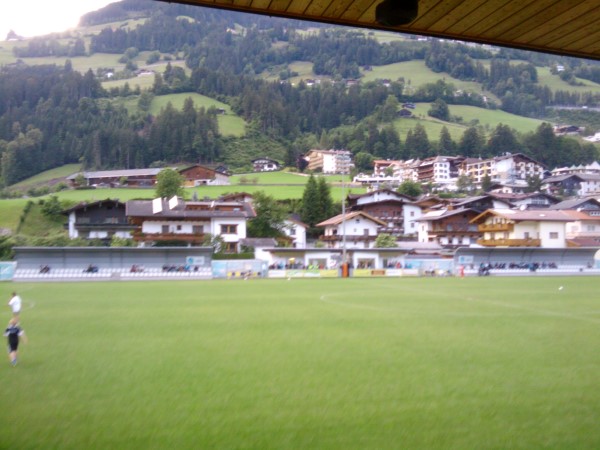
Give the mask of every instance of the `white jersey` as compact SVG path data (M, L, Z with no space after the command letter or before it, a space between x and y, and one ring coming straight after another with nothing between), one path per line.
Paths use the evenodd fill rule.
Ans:
M13 313L19 313L21 309L21 299L18 295L14 295L10 300L8 304L11 308Z

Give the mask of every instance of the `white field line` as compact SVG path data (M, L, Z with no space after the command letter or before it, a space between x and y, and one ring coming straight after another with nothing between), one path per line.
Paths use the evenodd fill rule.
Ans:
M338 306L382 312L404 313L405 316L418 316L432 315L462 317L490 317L513 316L522 316L537 315L542 316L557 317L582 321L596 324L600 324L600 319L574 314L560 312L544 309L515 305L498 301L484 299L471 297L465 297L446 292L435 293L439 296L450 297L459 300L492 305L507 309L510 309L521 312L512 314L502 313L465 313L461 312L451 313L410 314L397 308L387 308L332 300L329 298L340 294L321 294L319 301ZM415 292L423 292L422 290L414 289L409 289ZM594 310L589 314L598 314L598 311Z

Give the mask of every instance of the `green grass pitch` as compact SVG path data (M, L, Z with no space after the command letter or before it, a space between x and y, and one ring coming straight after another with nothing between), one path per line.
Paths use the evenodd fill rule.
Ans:
M36 449L414 449L595 449L600 448L600 318L599 277L549 278L485 278L208 281L0 284L0 298L7 300L15 288L23 298L22 324L30 339L21 349L19 364L13 369L5 356L0 365L0 448Z

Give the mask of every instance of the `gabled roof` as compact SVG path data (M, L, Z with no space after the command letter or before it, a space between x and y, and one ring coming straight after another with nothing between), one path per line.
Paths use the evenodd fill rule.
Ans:
M124 177L147 176L155 176L165 168L145 168L143 169L127 169L117 170L95 171L90 171L78 172L70 175L65 179L69 180L73 180L82 174L86 179L95 178L117 178Z
M446 210L442 210L432 211L428 212L414 221L421 222L432 222L448 218L457 215L471 213L477 215L479 212L469 208L462 208L458 209Z
M306 223L302 222L302 221L299 215L294 213L295 214L290 214L286 220L295 224L302 227L307 228L309 227Z
M74 211L83 210L98 207L100 207L105 204L110 204L118 206L125 207L125 203L120 201L117 199L112 199L106 198L108 199L89 202L81 202L74 206L70 208L63 210L61 214L68 214Z
M586 198L576 198L565 200L549 207L549 209L564 210L576 209L580 208L586 204L594 204L600 208L600 201L593 197L588 197Z
M318 227L335 226L359 217L362 217L375 223L381 226L386 226L386 223L366 213L361 211L355 211L345 214L341 214L328 219L315 225Z
M495 201L498 202L504 202L507 206L507 207L511 206L510 202L502 199L494 198L492 195L487 194L479 196L468 197L451 202L456 207L467 207L481 201L488 200L491 202Z
M546 198L552 202L556 203L560 201L558 197L549 194L544 192L522 193L524 194L514 193L507 193L493 192L489 192L488 195L495 198L499 199L503 201L508 201L510 202L542 197ZM555 209L560 209L559 207Z
M566 174L549 177L544 179L543 182L545 184L555 183L559 183L568 179L572 178L582 181L600 182L600 174L573 173L568 173L570 174Z
M155 212L152 200L131 200L126 203L126 215L129 217L136 217L158 219L199 219L222 218L252 218L257 215L249 203L239 202L206 201L194 202L185 202L180 200L179 205L171 209L169 206L169 201L165 199L161 199L161 206L160 211ZM222 210L218 207L237 208L239 210ZM195 206L205 207L209 209L193 209Z
M386 193L408 202L413 203L415 199L409 196L400 193L391 189L379 189L375 190L362 194L349 194L347 197L348 199L357 200L361 198L366 198L376 196L377 194L381 194Z

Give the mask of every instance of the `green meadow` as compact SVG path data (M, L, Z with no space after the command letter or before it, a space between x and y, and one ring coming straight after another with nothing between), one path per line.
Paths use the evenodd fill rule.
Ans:
M465 105L448 105L451 116L461 117L461 122L447 122L428 116L427 111L431 108L431 103L416 103L412 118L397 118L393 123L400 136L404 139L409 130L413 129L417 123L421 124L426 131L430 141L438 141L441 130L445 126L454 140L458 142L467 128L472 125L481 126L489 133L499 124L505 124L521 133L534 132L543 121L519 116L499 110L493 110Z
M597 294L600 284L598 277L554 278L484 278L456 278L208 281L0 284L0 298L7 298L15 288L25 301L20 320L30 341L21 347L17 367L0 360L1 399L0 424L2 448L108 449L220 448L227 449L453 449L500 448L599 449L600 375L600 311Z

